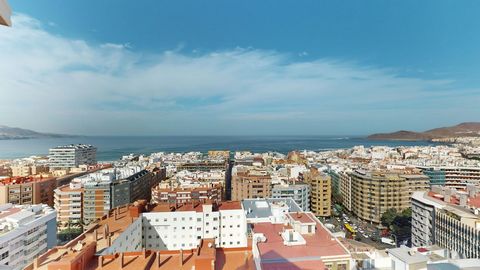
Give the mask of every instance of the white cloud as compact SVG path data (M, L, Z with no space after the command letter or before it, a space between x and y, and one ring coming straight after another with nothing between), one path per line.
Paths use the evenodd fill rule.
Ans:
M331 134L323 126L347 132L363 132L361 121L370 118L367 122L375 128L382 126L374 120L383 120L387 117L394 118L403 124L413 121L412 116L420 112L434 112L447 104L451 97L441 97L434 90L451 87L452 82L448 80L431 80L400 76L393 70L362 66L352 62L336 61L332 59L300 60L292 55L271 51L238 48L201 54L196 49L192 55L182 53L183 43L173 50L146 55L133 50L129 44L95 44L52 34L45 30L40 22L26 15L15 15L13 28L0 28L0 123L54 132L93 134L151 134L180 133L227 134L232 131L245 133L268 132L287 125L301 129L303 125L317 125L310 131ZM461 110L462 105L456 104L451 110ZM468 98L460 95L457 99L468 102ZM303 51L301 59L308 54Z

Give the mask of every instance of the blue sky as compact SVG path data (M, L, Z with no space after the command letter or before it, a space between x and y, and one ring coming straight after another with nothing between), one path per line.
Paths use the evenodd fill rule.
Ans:
M476 73L480 67L480 22L476 13L480 8L479 1L121 1L25 1L9 0L15 13L13 29L0 28L0 57L7 62L0 83L0 123L53 132L106 135L115 134L175 135L246 134L361 134L402 129L422 130L467 121L477 121L480 117L480 80Z

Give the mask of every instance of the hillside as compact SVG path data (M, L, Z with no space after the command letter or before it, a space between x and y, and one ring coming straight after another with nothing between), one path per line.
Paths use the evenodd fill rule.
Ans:
M44 133L37 132L32 130L6 126L4 125L0 125L0 140L21 139L45 138L54 137L71 137L71 135L56 134Z
M429 130L422 132L406 131L404 130L391 133L381 133L373 134L367 137L368 139L375 140L407 140L411 141L418 140L428 140L451 137L480 137L480 122L465 122L467 123L462 123L455 126L437 128Z

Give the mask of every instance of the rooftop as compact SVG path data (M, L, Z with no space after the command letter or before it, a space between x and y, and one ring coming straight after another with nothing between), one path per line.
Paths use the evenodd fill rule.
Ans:
M55 179L54 177L36 177L30 176L28 177L16 177L4 178L0 180L0 185L9 185L24 184L28 183L37 182L47 181Z
M285 245L281 233L288 229L292 229L289 225L279 224L274 224L267 222L253 224L253 229L254 233L260 233L265 236L266 241L257 243L262 263L262 269L288 269L311 269L319 269L318 266L323 265L323 261L330 257L341 256L350 257L349 253L336 238L332 236L330 232L325 229L315 218L312 213L302 213L302 220L315 221L315 233L311 234L304 234L301 236L305 239L306 243L302 245Z
M294 200L290 198L264 198L260 199L245 199L242 201L243 209L247 210L247 218L267 218L273 215L272 212L272 207L279 206L283 206L288 207L288 212L301 212L302 210Z

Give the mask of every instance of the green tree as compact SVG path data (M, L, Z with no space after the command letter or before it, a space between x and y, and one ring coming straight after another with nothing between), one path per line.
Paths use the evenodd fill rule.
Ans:
M389 228L398 214L396 209L392 208L390 208L382 214L381 219L381 224L384 226Z
M412 209L410 208L406 208L408 209L404 209L401 214L402 216L410 218L412 217Z

